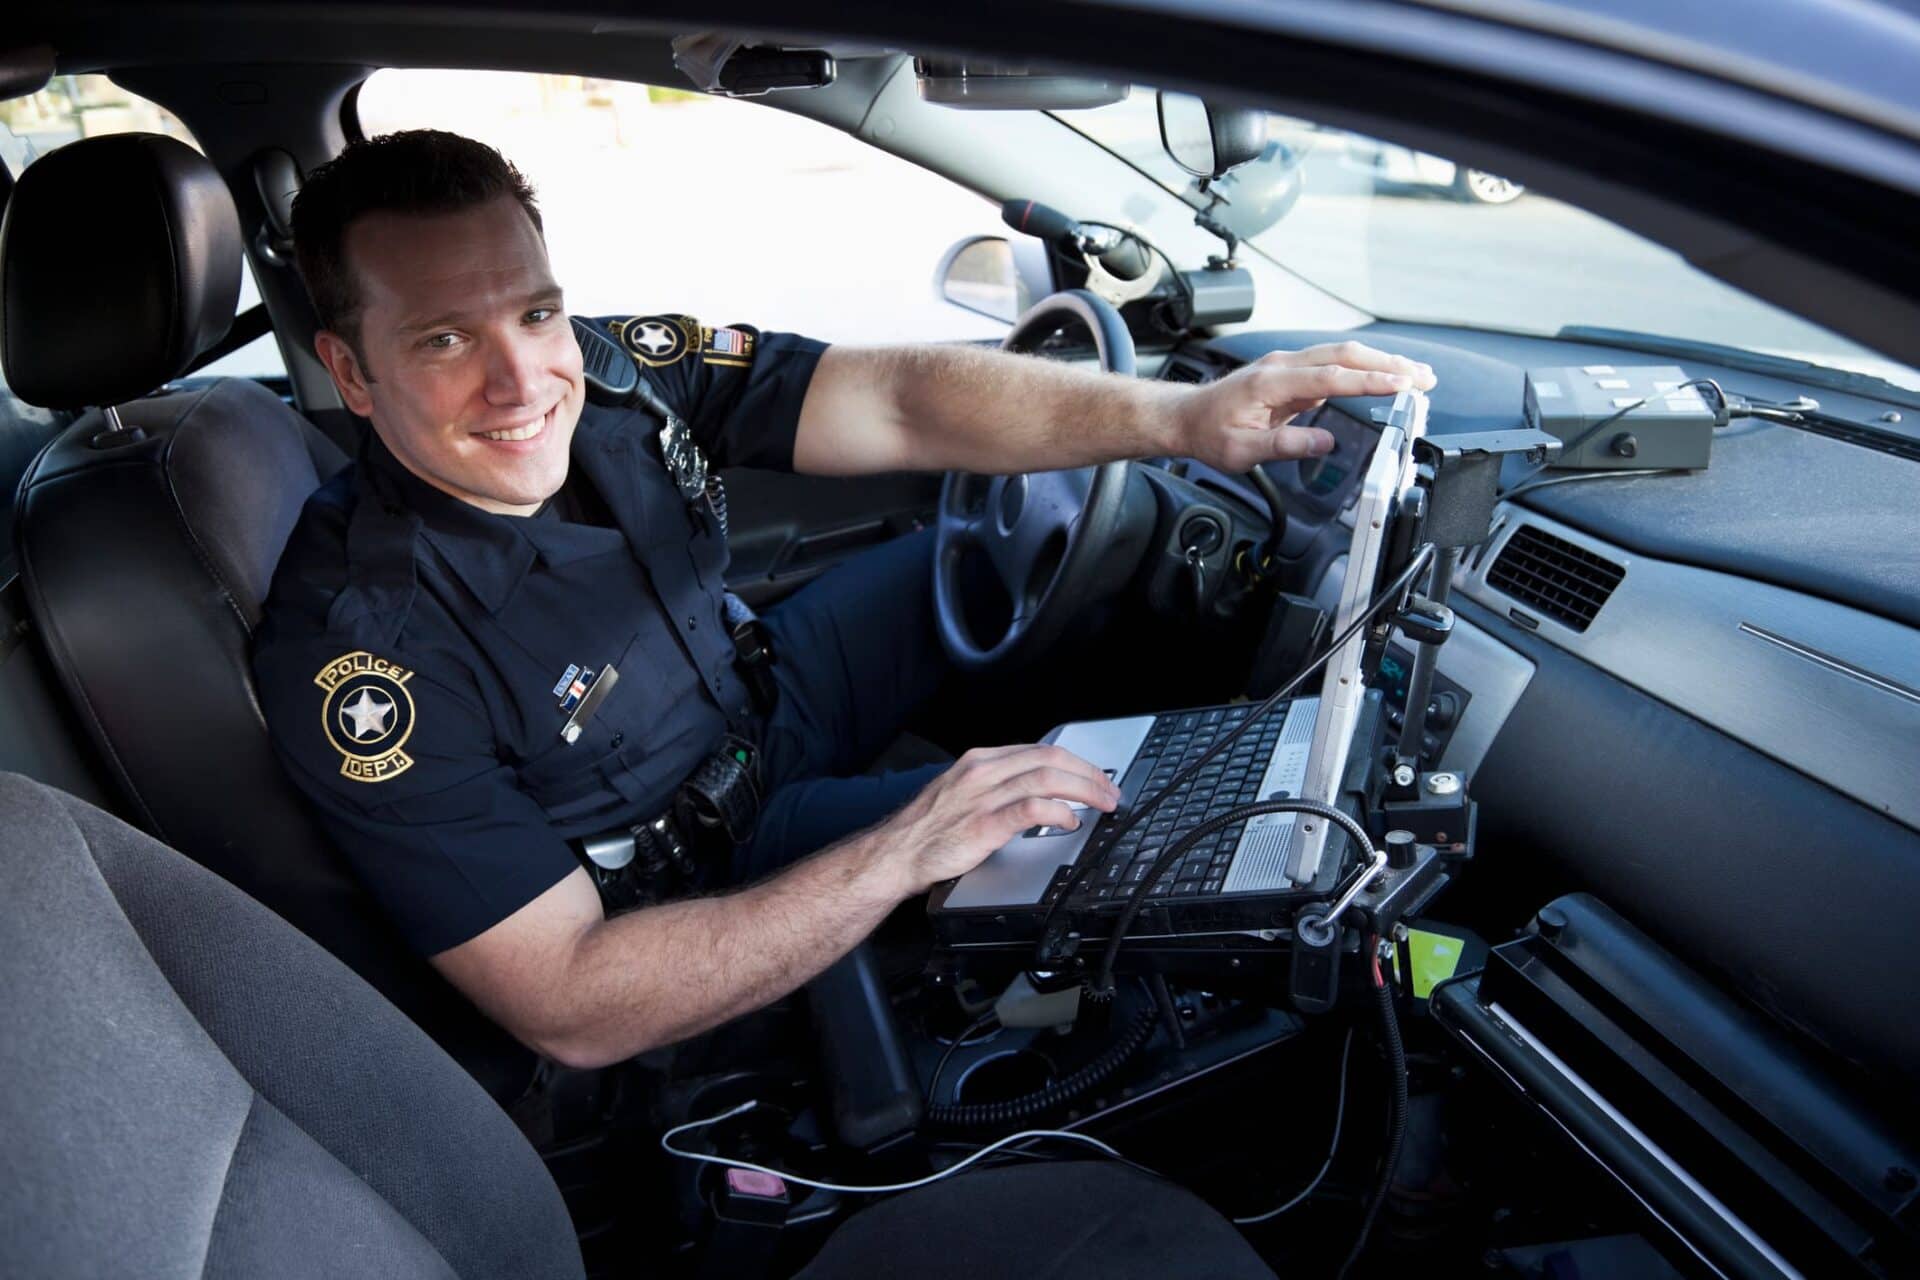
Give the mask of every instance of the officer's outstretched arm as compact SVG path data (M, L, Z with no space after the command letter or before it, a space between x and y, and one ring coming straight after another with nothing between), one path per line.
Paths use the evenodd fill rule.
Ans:
M1099 769L1055 746L1021 746L970 751L890 819L751 887L722 896L663 904L607 919L585 870L577 871L488 931L432 958L436 967L482 1009L530 1047L571 1067L598 1067L691 1036L790 993L864 939L897 903L970 869L1019 831L1035 825L1075 826L1074 803L1111 811L1120 793Z
M1334 442L1326 431L1289 425L1293 417L1335 396L1385 396L1410 386L1433 387L1431 367L1353 341L1271 354L1210 384L1193 386L1105 374L1044 359L960 346L869 348L834 346L822 353L802 402L794 448L795 470L817 474L956 470L996 474L1067 468L1124 458L1170 456L1198 458L1229 472L1244 472L1260 462L1325 454Z

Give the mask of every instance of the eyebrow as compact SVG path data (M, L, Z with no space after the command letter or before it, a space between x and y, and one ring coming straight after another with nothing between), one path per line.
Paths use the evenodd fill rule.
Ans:
M399 326L398 332L406 334L441 328L458 323L472 313L467 308L454 308L420 320L409 321ZM538 303L547 302L563 304L563 290L557 285L532 290L517 300L519 307L529 308Z

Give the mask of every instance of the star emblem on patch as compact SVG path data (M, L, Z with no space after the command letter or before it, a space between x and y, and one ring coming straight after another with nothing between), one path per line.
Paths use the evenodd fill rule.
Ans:
M415 707L408 685L415 673L401 665L363 650L346 653L326 664L313 680L323 693L321 727L328 745L341 756L340 775L356 782L379 782L407 771L415 761L403 749L415 726Z
M657 355L672 349L676 339L665 325L650 320L640 326L634 340L635 345L645 350L648 354Z
M695 348L699 327L682 317L659 315L637 317L627 322L620 334L624 346L640 364L650 367L663 367L677 362Z
M393 702L381 697L370 687L362 686L352 700L341 707L341 717L349 737L357 742L369 741L384 735L397 706Z

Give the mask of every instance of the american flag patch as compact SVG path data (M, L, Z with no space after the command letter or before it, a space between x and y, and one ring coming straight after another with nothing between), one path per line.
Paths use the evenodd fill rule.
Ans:
M713 354L742 356L747 353L749 340L748 335L739 330L731 328L719 328L712 330L708 348Z

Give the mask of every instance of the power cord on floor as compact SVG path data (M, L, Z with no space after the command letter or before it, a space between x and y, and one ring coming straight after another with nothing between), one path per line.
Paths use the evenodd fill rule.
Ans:
M673 1144L673 1139L683 1133L710 1126L749 1112L761 1104L756 1100L750 1100L714 1116L690 1121L669 1129L661 1136L660 1145L670 1155L700 1163L752 1171L778 1178L787 1183L840 1193L857 1194L885 1194L907 1191L930 1185L962 1172L999 1151L1019 1143L1040 1139L1052 1139L1079 1143L1117 1160L1132 1164L1113 1147L1087 1135L1063 1130L1041 1129L1024 1130L993 1142L952 1166L921 1178L899 1183L868 1185L841 1184L807 1178L757 1163L688 1150Z
M1349 1056L1356 1032L1350 1027L1347 1032L1340 1058L1339 1085L1334 1122L1327 1155L1319 1169L1305 1187L1294 1196L1276 1208L1251 1216L1232 1218L1236 1225L1252 1225L1268 1221L1286 1213L1307 1199L1318 1187L1332 1167L1338 1150L1342 1128L1347 1090Z

